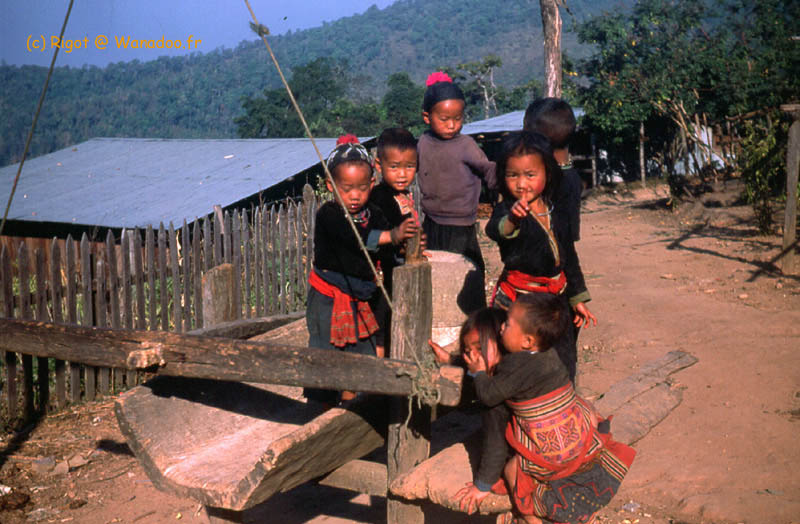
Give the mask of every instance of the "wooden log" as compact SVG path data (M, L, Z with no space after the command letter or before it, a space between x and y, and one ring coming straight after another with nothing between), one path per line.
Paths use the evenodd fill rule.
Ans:
M75 243L70 234L67 238L65 253L67 286L66 299L66 319L69 324L77 324L77 298L75 266L75 258L74 247ZM81 368L80 363L74 362L70 362L70 398L72 402L79 402L81 395Z
M30 355L71 360L95 366L124 367L131 369L146 369L164 375L288 385L337 390L349 390L390 395L409 395L412 391L412 377L417 375L417 366L412 362L310 348L289 346L277 343L256 342L204 337L168 332L113 330L8 319L0 319L0 331L8 335L0 341L0 350L14 350ZM463 369L445 365L432 376L432 384L440 390L442 405L456 405L460 398Z
M265 386L163 377L159 377L122 395L114 406L120 429L155 486L180 496L192 498L207 506L240 512L261 502L279 491L285 491L334 470L352 460L363 456L383 444L385 436L375 429L385 427L385 399L367 398L351 403L346 408L334 408L323 412L321 406L303 401L298 390L288 389L272 391Z
M284 315L275 315L268 317L242 319L216 324L207 328L201 328L190 331L186 334L201 336L220 337L238 339L248 339L255 336L275 329L304 317L305 312L296 312Z
M430 355L426 347L432 328L432 287L431 266L427 263L408 264L395 268L393 276L393 310L391 326L391 358L425 362ZM408 472L430 456L431 409L427 406L417 409L403 399L393 397L391 401L390 422L388 433L388 459L387 463L388 481L391 482L400 475ZM424 514L420 506L395 498L390 497L387 501L387 524L424 523Z
M319 484L376 496L386 497L387 493L387 470L386 465L363 460L353 460L338 468L319 480Z
M54 237L51 244L50 273L50 280L52 293L53 315L53 322L58 323L63 323L63 290L61 272L61 259L58 239ZM56 359L55 363L56 385L56 400L59 408L64 408L66 405L66 364L64 360Z
M230 322L236 319L234 308L233 291L234 269L231 264L222 264L207 271L202 278L202 295L204 315L204 328L209 328L219 324Z

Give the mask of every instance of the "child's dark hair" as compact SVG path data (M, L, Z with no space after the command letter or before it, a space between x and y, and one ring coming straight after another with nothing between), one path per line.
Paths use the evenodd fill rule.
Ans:
M423 111L430 112L435 105L441 101L454 99L464 101L466 100L462 91L445 72L435 72L430 75L426 81L426 90L423 97Z
M550 142L546 137L538 133L523 131L511 133L504 138L501 148L501 152L497 164L498 189L505 198L514 200L506 185L506 166L510 158L534 154L540 156L545 166L546 183L542 195L547 201L552 202L552 198L561 180L562 174L560 167L554 158Z
M571 106L561 98L541 98L532 102L527 108L524 116L523 127L525 131L541 133L551 141L553 149L563 149L568 147L576 128L576 120Z
M377 157L384 161L386 149L391 148L395 148L401 151L405 151L411 149L416 150L417 146L417 141L409 131L404 128L398 127L384 129L377 139Z
M544 292L533 292L519 295L513 306L521 308L524 313L519 318L521 330L525 333L534 336L538 347L540 351L545 351L553 347L564 336L569 328L569 315L566 305L559 296Z
M480 339L481 352L487 365L489 361L487 352L490 340L496 343L499 352L502 345L500 341L500 333L502 325L505 321L507 316L507 312L499 308L485 307L472 312L463 323L459 335L459 351L462 355L466 346L464 342L467 334L474 330L478 331Z
M365 163L372 175L372 159L369 153L364 146L360 143L355 135L349 134L340 136L337 140L336 146L326 159L326 164L332 176L336 179L336 168L341 165L351 163Z

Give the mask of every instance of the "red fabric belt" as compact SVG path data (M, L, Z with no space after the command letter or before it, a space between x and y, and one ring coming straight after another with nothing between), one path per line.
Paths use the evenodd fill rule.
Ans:
M498 284L500 288L509 298L512 302L516 300L518 291L529 292L546 292L557 295L561 294L565 289L567 282L565 274L562 270L556 278L540 277L535 277L519 271L512 270L504 272Z
M378 330L378 325L375 317L368 303L354 298L337 287L323 280L316 272L312 270L309 277L309 284L320 293L334 299L331 317L331 334L330 342L337 347L343 347L349 344L355 344L360 339L366 338ZM352 302L357 302L357 315L353 315Z

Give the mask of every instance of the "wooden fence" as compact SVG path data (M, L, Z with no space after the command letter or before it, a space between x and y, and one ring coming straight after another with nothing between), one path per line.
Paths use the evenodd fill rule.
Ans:
M47 258L41 248L30 253L23 241L12 258L5 246L0 250L0 316L101 327L184 332L203 327L202 278L205 271L224 262L234 266L234 306L236 318L248 318L304 310L308 275L313 257L313 224L318 201L310 186L305 186L303 202L292 201L240 211L214 213L189 225L185 221L177 230L173 224L125 231L119 239L110 232L102 245L92 245L86 235L77 243L70 237L64 242L53 238ZM128 370L95 368L60 361L7 352L2 362L0 420L14 421L19 415L20 402L24 419L49 409L122 390L137 383L140 377ZM50 397L51 386L55 386L55 397Z

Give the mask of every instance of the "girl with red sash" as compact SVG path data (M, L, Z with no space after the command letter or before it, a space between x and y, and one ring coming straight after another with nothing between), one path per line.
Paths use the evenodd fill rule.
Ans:
M499 522L522 522L540 524L544 521L574 524L593 524L598 511L610 502L633 461L635 450L610 438L610 420L601 420L590 404L578 396L561 361L551 348L569 329L569 317L556 295L548 293L521 294L511 307L501 333L502 346L506 352L498 357L499 362L489 362L479 353L464 353L464 359L474 377L475 390L479 400L497 417L507 417L503 420L485 421L484 431L503 432L514 454L504 468L504 482L495 482L491 489L499 493L509 493L516 512L502 516ZM490 491L476 479L459 492L461 508L471 514ZM504 405L507 410L496 408Z
M493 305L507 309L522 293L548 293L560 297L564 307L571 306L575 311L574 324L579 327L596 322L596 318L585 305L590 299L569 228L569 209L556 208L550 203L561 179L561 171L553 156L549 141L542 135L523 131L509 135L504 141L498 165L498 183L503 199L494 209L486 228L487 235L498 244L504 267L492 298ZM566 367L573 382L576 374L577 352L574 331L570 330L554 347Z
M329 156L326 163L339 191L340 199L324 203L316 213L314 236L314 264L309 279L309 290L306 311L310 347L376 355L377 346L375 334L380 328L370 305L377 293L374 273L360 247L359 240L377 257L380 246L400 243L414 235L418 227L413 220L406 220L393 229L379 209L367 203L374 184L372 158L354 135L345 135L337 140L337 146ZM338 401L336 392L308 388L303 392L307 398L333 405ZM350 400L355 394L351 392L342 392L341 400ZM355 223L358 234L354 233L348 222L347 213ZM331 181L326 181L328 190L333 192Z

